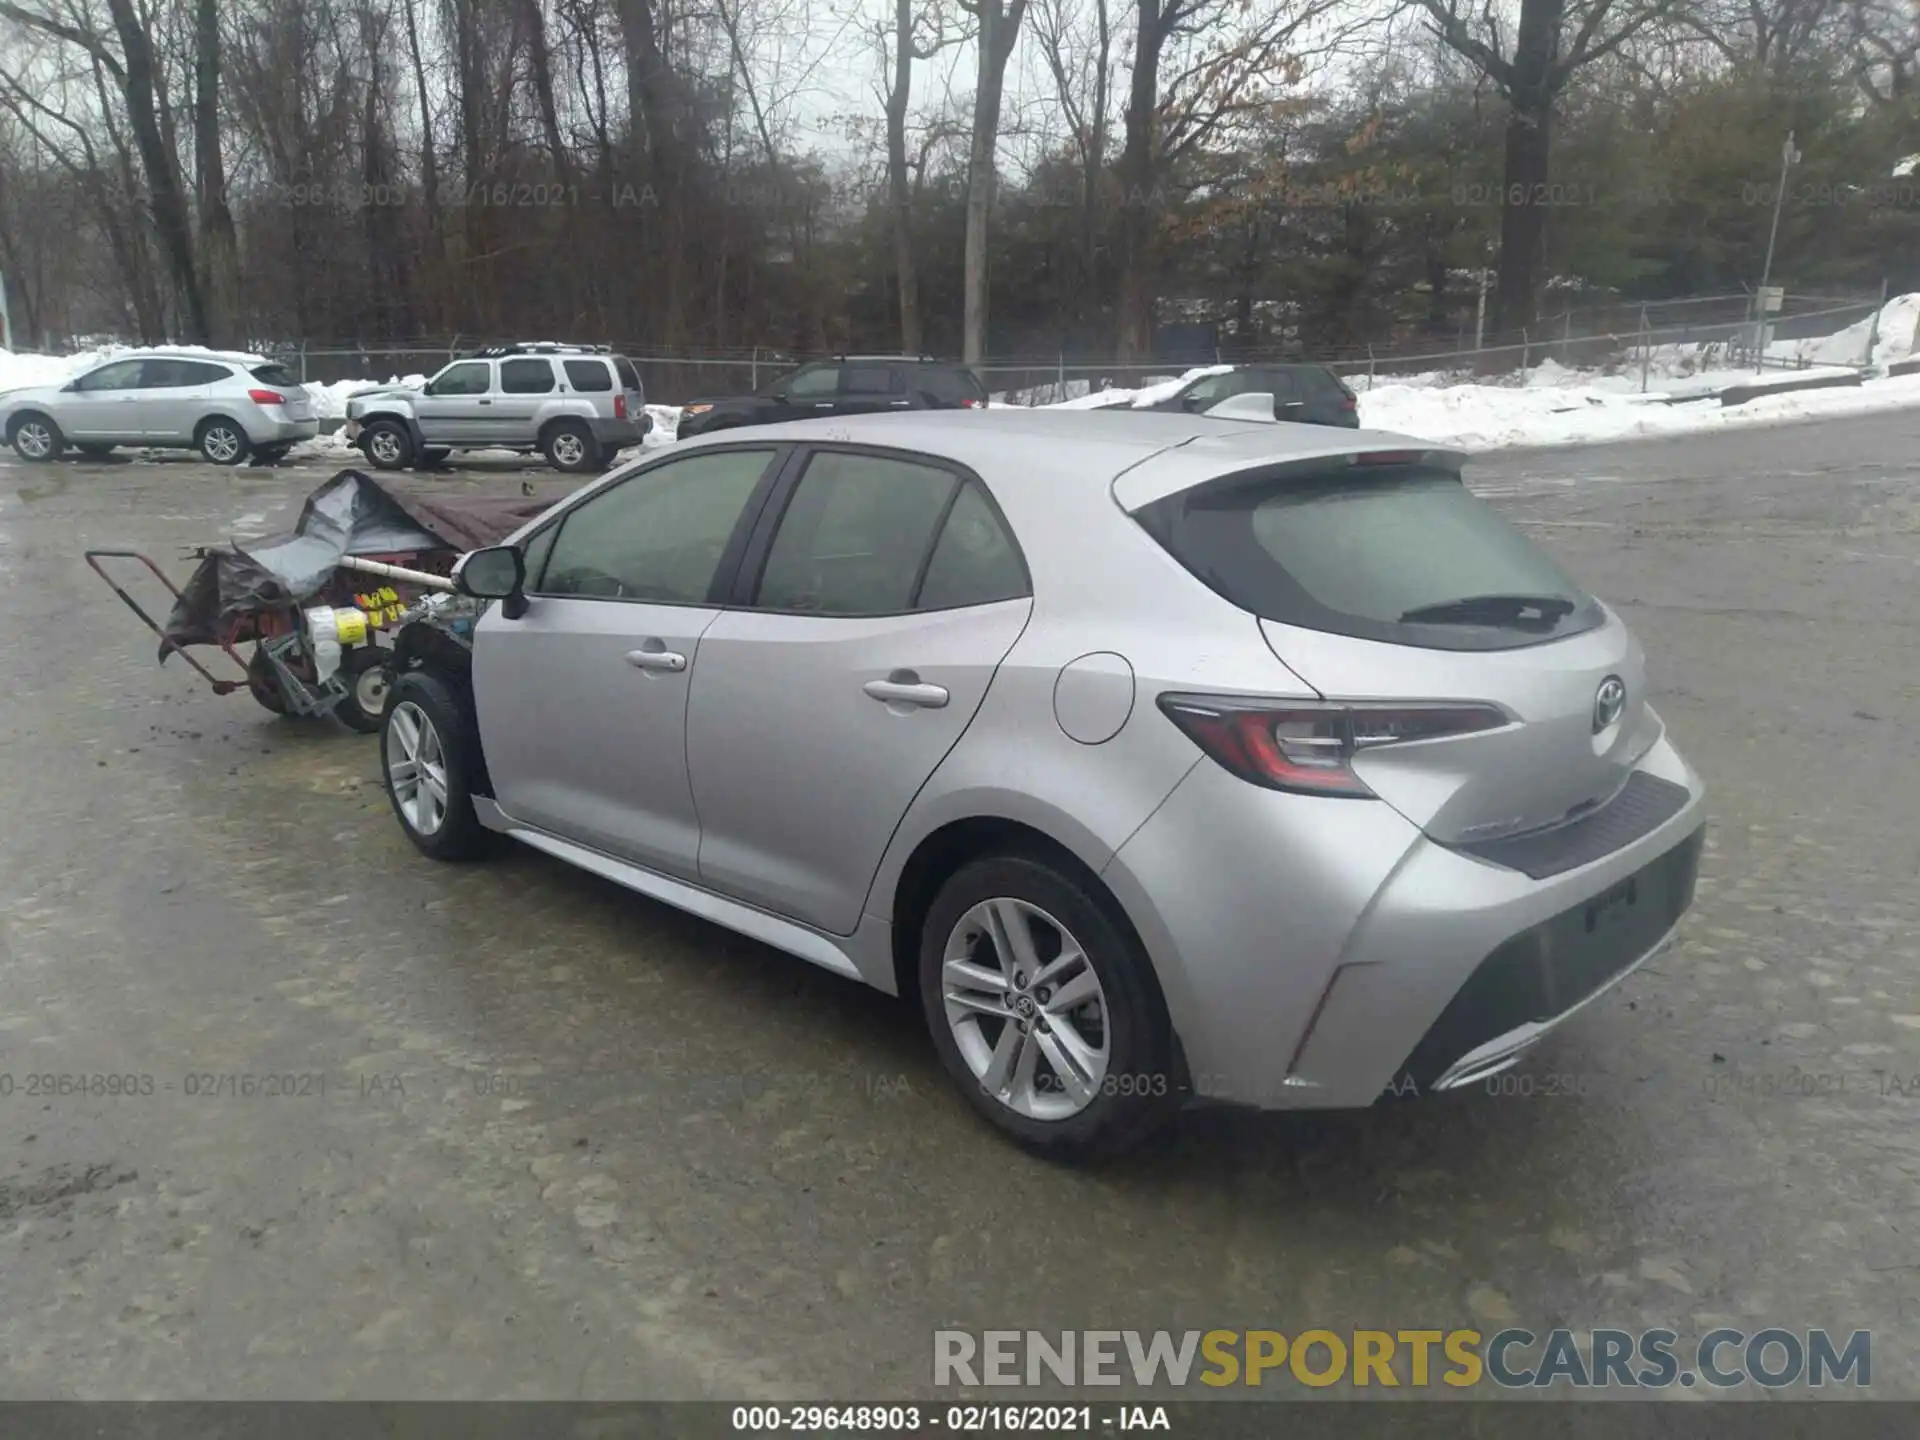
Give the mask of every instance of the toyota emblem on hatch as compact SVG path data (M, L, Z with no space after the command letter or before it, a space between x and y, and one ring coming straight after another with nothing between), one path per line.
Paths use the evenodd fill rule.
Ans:
M1603 732L1618 721L1625 709L1627 694L1624 682L1617 676L1608 676L1599 686L1594 701L1592 719L1592 729L1595 734Z

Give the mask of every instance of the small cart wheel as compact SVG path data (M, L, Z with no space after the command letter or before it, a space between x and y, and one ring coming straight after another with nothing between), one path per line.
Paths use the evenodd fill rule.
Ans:
M340 678L348 693L335 707L333 712L347 727L361 733L370 734L379 732L391 684L391 674L386 653L371 644L355 646L343 653Z
M287 705L276 673L264 646L257 645L247 667L247 687L250 694L263 708L276 715L286 715Z

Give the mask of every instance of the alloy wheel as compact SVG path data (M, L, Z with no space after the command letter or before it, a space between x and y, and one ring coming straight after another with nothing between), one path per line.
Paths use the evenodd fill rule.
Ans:
M400 462L402 455L399 437L389 430L378 430L368 440L368 449L373 459L381 463L396 465Z
M44 459L50 456L55 446L50 427L42 421L30 420L23 423L16 432L15 441L17 447L26 457L34 459Z
M408 825L423 837L438 832L446 817L449 801L448 780L443 746L436 727L422 708L410 701L401 702L387 720L384 754L389 785L396 803Z
M241 440L237 433L229 427L217 425L208 429L203 436L202 449L205 457L217 463L228 463L237 458L241 449Z
M585 446L580 437L571 431L567 431L555 436L552 442L552 458L561 466L574 466L583 462L585 455Z
M1098 1097L1106 1078L1110 1052L1109 1008L1104 989L1083 947L1057 919L1028 901L998 896L967 909L951 931L943 951L942 992L945 1015L960 1054L985 1091L1017 1114L1040 1121L1061 1121L1080 1113Z

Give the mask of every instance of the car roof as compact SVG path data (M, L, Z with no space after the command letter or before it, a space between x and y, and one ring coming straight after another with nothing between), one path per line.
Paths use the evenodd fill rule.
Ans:
M683 442L686 448L765 441L848 443L891 447L918 452L975 470L995 489L1070 480L1105 488L1124 474L1129 479L1114 492L1128 511L1216 475L1264 465L1372 450L1418 450L1440 465L1458 469L1460 453L1393 432L1300 424L1226 420L1177 413L999 406L975 410L926 410L791 421L754 427L749 435L729 430Z
M96 366L142 358L170 358L240 365L254 365L270 363L269 357L253 353L218 351L202 347L180 346L155 346L151 347L130 347L101 356L94 362Z

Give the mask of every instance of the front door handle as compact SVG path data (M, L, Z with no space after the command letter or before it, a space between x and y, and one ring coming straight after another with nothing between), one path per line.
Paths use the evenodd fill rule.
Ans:
M920 708L943 708L949 703L950 695L945 687L920 682L912 671L896 671L887 679L866 682L862 689L868 696L888 704Z
M642 649L626 653L625 657L628 663L644 670L677 673L686 670L688 662L684 654L663 649L656 650Z

